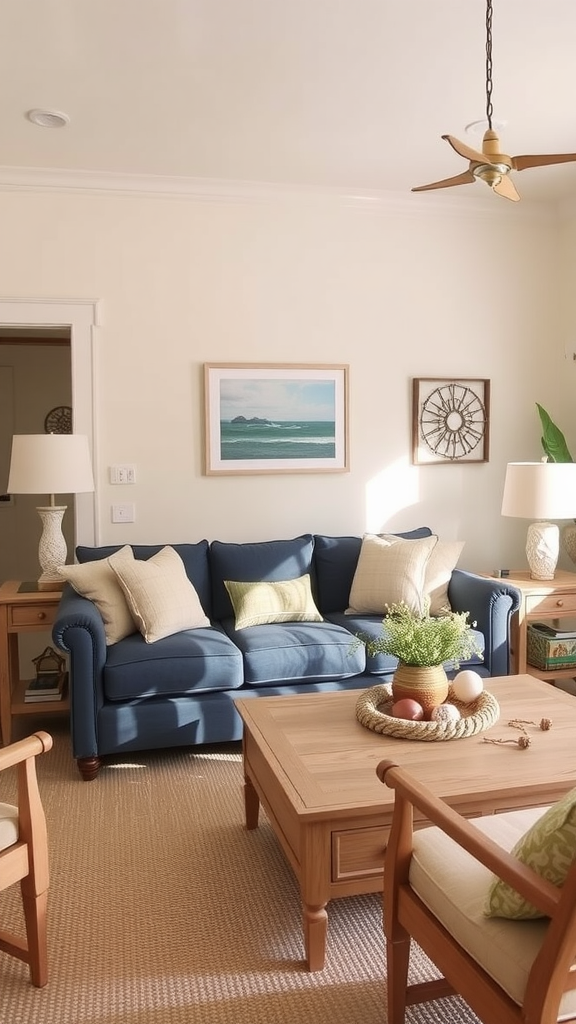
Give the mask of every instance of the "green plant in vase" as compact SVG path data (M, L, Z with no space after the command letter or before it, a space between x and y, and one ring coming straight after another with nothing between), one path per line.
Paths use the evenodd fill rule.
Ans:
M482 651L468 619L468 612L452 612L439 616L430 616L428 601L422 613L418 613L402 603L390 605L383 621L381 636L373 638L362 637L369 655L385 654L395 656L399 663L392 682L392 693L395 701L405 698L416 700L427 713L447 698L449 685L444 666L447 662L457 669L461 662L475 656L482 657Z
M542 429L541 444L546 457L550 462L563 463L573 463L574 460L568 447L564 434L551 418L547 412L540 404L536 403ZM576 519L572 522L565 525L562 530L562 542L565 550L572 561L576 563Z

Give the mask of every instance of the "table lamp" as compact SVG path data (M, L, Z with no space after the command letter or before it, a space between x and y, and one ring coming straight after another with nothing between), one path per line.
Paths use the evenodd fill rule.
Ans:
M507 465L502 504L502 515L537 520L528 527L526 552L531 578L539 580L552 580L554 576L559 554L560 537L558 525L547 520L576 518L576 463L557 463L544 461L533 463L511 463Z
M67 546L62 531L62 520L67 506L55 504L54 495L95 491L90 454L87 436L79 434L13 435L9 476L7 492L11 494L49 494L51 504L37 507L43 526L39 547L39 560L42 571L37 586L41 590L60 590L63 586L63 581L57 569L66 562Z

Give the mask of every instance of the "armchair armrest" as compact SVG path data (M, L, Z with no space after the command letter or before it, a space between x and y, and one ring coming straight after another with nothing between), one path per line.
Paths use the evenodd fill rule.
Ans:
M52 638L56 646L69 654L69 686L74 756L95 756L97 752L97 734L96 723L98 710L103 705L103 674L107 652L103 620L97 607L89 600L77 594L70 585L66 584L63 591L52 630Z
M468 611L470 623L476 622L478 628L484 635L485 641L484 664L491 676L508 675L510 670L510 624L512 614L520 608L521 596L519 590L503 581L481 576L468 571L455 569L452 574L448 589L449 600L455 612Z
M515 858L435 795L406 771L390 760L384 760L376 767L378 778L396 792L389 847L394 861L404 876L400 881L406 881L412 844L412 825L414 808L418 809L432 825L437 826L451 839L505 882L511 886L546 916L553 916L561 898L562 891ZM572 873L572 887L576 879L576 869ZM394 865L390 865L390 875L394 873Z

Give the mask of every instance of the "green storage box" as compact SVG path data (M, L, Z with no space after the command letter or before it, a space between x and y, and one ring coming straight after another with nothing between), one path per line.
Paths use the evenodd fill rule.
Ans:
M528 624L527 633L527 659L528 663L540 669L549 671L558 668L567 668L574 666L576 676L576 632L570 633L562 633L541 623Z

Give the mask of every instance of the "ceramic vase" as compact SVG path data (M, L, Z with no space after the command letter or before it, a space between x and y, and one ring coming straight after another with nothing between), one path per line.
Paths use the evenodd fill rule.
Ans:
M427 718L433 708L444 702L448 696L449 684L446 673L442 665L434 666L421 666L407 665L400 662L396 668L392 682L392 694L394 702L407 698L417 701L422 707Z

